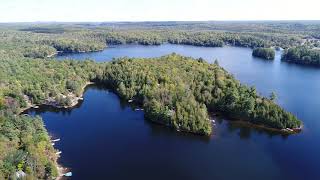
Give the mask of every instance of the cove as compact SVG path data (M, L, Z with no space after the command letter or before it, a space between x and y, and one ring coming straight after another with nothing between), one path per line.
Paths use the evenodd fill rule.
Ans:
M143 111L136 111L126 104L121 102L115 94L99 87L88 87L85 93L83 103L71 110L62 110L42 108L38 110L30 110L29 114L38 114L42 116L49 132L54 136L62 138L61 142L57 143L56 148L63 152L59 163L71 168L74 174L74 179L170 179L318 179L320 175L318 168L320 164L320 157L316 155L320 149L318 141L320 131L319 116L320 98L317 93L320 92L320 70L316 68L289 64L280 61L281 52L277 52L275 62L267 61L251 56L252 49L231 47L215 48L197 47L165 44L160 46L114 46L101 52L60 55L60 59L70 58L78 60L89 58L99 61L108 61L115 57L127 56L132 57L155 57L175 52L183 55L195 57L202 57L210 62L217 58L221 66L231 73L244 84L256 86L258 91L267 97L273 90L278 96L277 102L283 107L298 116L304 123L304 129L302 133L286 137L250 128L238 126L227 121L219 120L214 128L214 135L210 138L206 138L175 132L143 120Z
M39 115L43 117L46 127L52 136L61 138L61 141L57 142L55 147L63 152L58 162L71 169L74 175L72 179L98 179L102 177L108 179L129 179L133 177L139 179L204 179L209 178L224 179L232 179L239 176L244 179L259 178L264 169L272 170L261 179L276 179L282 177L273 161L268 158L268 152L263 148L270 139L274 138L284 141L286 137L274 136L263 131L259 131L244 127L239 127L221 119L217 119L216 133L210 138L184 133L179 133L164 127L144 120L143 111L137 111L127 103L122 101L113 93L102 87L91 85L86 90L84 96L85 100L76 107L68 110L60 110L45 106L38 109L32 109L28 112L32 115ZM255 159L263 159L264 162L257 166ZM260 142L251 142L251 136L258 138ZM254 151L244 156L245 151ZM241 151L237 147L243 147Z

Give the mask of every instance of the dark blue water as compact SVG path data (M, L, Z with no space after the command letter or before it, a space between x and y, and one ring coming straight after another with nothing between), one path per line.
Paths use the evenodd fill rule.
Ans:
M117 96L106 90L95 87L88 88L85 94L83 103L73 110L63 111L44 109L29 112L41 114L49 132L55 136L63 139L55 146L63 152L60 161L63 165L72 168L74 179L245 179L311 179L309 180L320 179L320 154L320 145L318 141L320 134L320 95L320 69L309 67L289 64L280 62L280 52L277 52L277 59L273 62L251 57L251 49L230 47L218 48L210 48L174 45L163 45L161 46L121 46L108 49L102 52L76 54L60 56L60 58L71 57L75 59L84 59L88 57L101 61L107 61L119 56L152 57L164 55L172 52L176 52L187 56L202 57L212 62L217 58L222 66L243 83L256 86L258 91L267 97L273 90L277 95L279 104L299 117L304 123L305 127L302 133L286 137L269 133L264 131L239 126L223 120L219 121L214 129L213 137L207 138L173 132L169 129L144 121L142 112L133 110L125 104L121 104Z

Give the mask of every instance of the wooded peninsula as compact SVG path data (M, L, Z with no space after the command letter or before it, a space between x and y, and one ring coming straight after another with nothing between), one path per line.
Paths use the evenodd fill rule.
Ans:
M317 49L320 45L318 29L320 25L304 24L298 27L291 23L261 23L243 24L199 22L189 23L185 22L174 22L153 23L142 23L58 24L42 24L36 25L14 24L0 24L0 179L10 179L16 171L23 170L30 178L49 179L58 176L57 167L57 154L50 141L49 136L40 117L33 117L21 114L22 110L44 104L55 106L70 107L83 95L83 87L89 82L98 83L108 87L113 90L124 100L131 101L145 109L145 119L162 124L176 130L208 136L212 133L212 127L209 118L209 112L218 112L227 117L281 130L286 129L298 129L302 128L302 123L298 118L275 103L274 99L261 96L254 87L243 85L217 63L213 64L208 63L201 58L197 59L182 56L175 53L161 57L145 59L141 58L119 58L110 62L98 63L91 60L80 61L72 60L57 60L53 57L59 52L86 52L99 51L112 45L121 44L159 45L165 43L212 47L234 46L254 48L253 55L267 59L274 59L274 49L281 48L285 49L281 60L299 64L320 65L320 54Z

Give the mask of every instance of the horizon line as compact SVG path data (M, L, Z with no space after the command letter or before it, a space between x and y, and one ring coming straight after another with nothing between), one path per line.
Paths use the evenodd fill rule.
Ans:
M0 21L1 24L7 23L5 24L14 23L131 23L150 22L284 22L289 21L293 22L302 21L320 21L320 19L315 20L313 19L300 19L302 20L297 19L293 20L295 19L286 20L284 19L274 20L270 19L260 20L246 19L248 20L121 20L101 21Z

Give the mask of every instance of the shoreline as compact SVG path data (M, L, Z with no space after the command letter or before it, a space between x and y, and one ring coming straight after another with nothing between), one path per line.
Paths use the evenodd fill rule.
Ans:
M291 128L280 129L269 127L265 125L259 124L255 124L244 120L238 119L229 118L220 113L216 112L212 112L208 111L210 119L208 120L212 121L211 118L219 117L226 117L228 122L234 123L246 126L250 128L262 129L267 131L276 132L280 134L290 135L292 134L296 134L302 131L303 127L303 125L302 124L299 128L295 128L289 129ZM53 106L51 107L65 109L74 108L82 99L83 101L83 96L86 88L90 85L93 85L97 83L89 81L82 86L81 93L81 94L82 95L73 97L72 103L70 105L66 106L62 106L51 104L44 103L42 104L32 104L28 102L26 103L30 106L25 107L20 110L19 114L21 114L31 108L39 108L39 106L44 105ZM64 175L68 170L69 168L65 167L57 162L60 157L58 157L55 163L56 163L56 167L58 172L58 176L55 178L58 180L63 179ZM196 135L211 137L214 134L207 135L186 131L180 129L176 129L177 132L190 133ZM155 121L150 120L150 122L166 126L167 127L166 125ZM211 122L212 123L212 127L213 127L213 123Z
M256 124L244 121L245 120L229 120L230 122L234 124L238 124L244 126L257 129L260 129L272 132L276 132L276 133L288 135L297 134L301 132L303 128L303 126L301 126L298 128L290 128L280 129L274 128L259 124Z
M47 55L47 58L49 58L53 57L58 54L58 52L54 52L54 53Z
M303 128L303 123L300 127L294 128L287 128L281 129L265 126L267 125L259 124L255 124L248 121L243 120L235 118L225 116L221 113L217 112L212 112L208 111L210 117L214 117L219 116L227 118L229 122L236 123L247 126L253 128L263 129L268 131L277 132L281 134L286 134L290 135L291 134L296 134L301 132ZM39 108L39 106L44 105L51 106L55 108L66 109L73 108L78 104L80 100L84 100L83 99L84 92L87 86L97 84L94 82L88 81L83 85L80 96L74 97L73 102L71 105L65 106L60 106L49 104L44 104L34 105L30 107L26 108L21 112L23 112L31 108ZM176 131L194 134L203 135L203 134L196 133L189 131L182 131L181 129L177 129ZM150 120L152 122L166 126L167 125L154 121Z
M66 106L57 105L53 104L57 102L56 101L52 101L46 102L39 104L32 104L28 99L27 102L27 106L23 108L20 108L18 114L21 114L31 108L33 108L38 109L40 105L41 106L45 105L47 106L51 106L55 108L63 109L67 109L75 107L79 102L81 100L83 100L83 96L85 89L87 86L95 84L96 83L92 82L88 81L88 83L87 81L83 87L82 87L81 91L81 95L79 96L74 96L71 104ZM48 101L48 99L45 100ZM73 93L72 95L74 95Z
M250 128L261 129L266 131L275 132L281 134L289 135L296 134L300 133L303 129L303 123L300 127L296 128L289 128L279 129L271 127L265 126L267 125L259 124L255 124L245 120L237 119L228 117L223 115L223 114L215 112L211 112L210 115L210 117L218 117L227 118L227 120L226 121L231 123L240 125L245 126Z
M48 55L47 58L50 58L60 54L64 54L75 53L80 53L78 54L84 53L99 52L100 52L106 49L107 48L109 47L107 46L101 49L94 50L84 51L76 51L74 52L70 51L72 52L68 51L58 51L55 53L51 55Z
M39 106L44 105L52 106L52 107L56 108L60 108L67 109L75 107L79 102L80 100L84 100L83 99L84 92L87 86L95 84L94 82L88 81L82 87L81 91L81 95L79 96L74 97L72 104L68 106L58 106L51 104L46 103L38 104L33 104L28 101L27 102L27 107L23 108L21 108L18 114L22 114L26 111L31 108L39 108ZM60 154L55 161L58 174L58 176L54 178L57 180L59 180L63 179L65 173L69 171L67 170L70 168L65 167L62 165L58 163L58 159L60 158ZM52 145L55 150L57 150L53 145ZM50 141L52 140L50 137Z
M60 180L64 178L62 177L66 177L63 175L69 171L69 168L64 167L60 164L57 163L57 167L58 175L55 179L56 180Z

